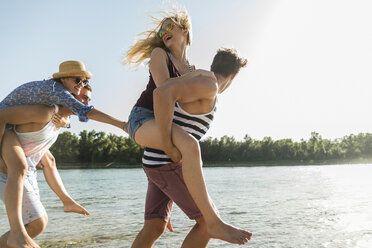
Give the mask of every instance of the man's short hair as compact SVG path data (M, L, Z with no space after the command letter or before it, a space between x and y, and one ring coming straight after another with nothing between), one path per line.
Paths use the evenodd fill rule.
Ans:
M217 74L219 74L225 77L227 77L238 72L241 68L246 66L247 62L247 59L240 57L235 49L224 48L220 48L214 58L211 67L211 71Z
M84 88L91 92L92 92L92 87L88 84L84 86Z

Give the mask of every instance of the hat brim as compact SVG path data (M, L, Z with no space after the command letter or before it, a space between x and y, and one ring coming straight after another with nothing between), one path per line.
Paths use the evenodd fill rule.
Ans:
M71 71L67 72L58 72L53 74L53 78L58 79L56 78L71 77L85 77L86 79L90 79L92 78L92 74L90 72L86 71Z

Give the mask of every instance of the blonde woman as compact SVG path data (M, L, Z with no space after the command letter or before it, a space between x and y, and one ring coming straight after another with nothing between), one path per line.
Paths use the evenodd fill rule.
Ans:
M153 30L144 33L145 37L137 41L129 50L126 55L126 63L140 64L147 59L149 59L150 79L145 91L144 90L131 112L128 121L128 132L131 138L141 145L146 147L142 161L147 175L149 171L164 167L174 162L179 162L182 156L182 175L189 191L180 191L189 201L177 201L171 198L170 204L175 201L184 211L190 219L195 219L197 223L188 235L188 239L199 239L197 243L204 244L208 243L209 238L215 238L238 244L242 244L252 237L250 233L227 224L221 220L208 194L201 169L202 165L198 140L209 129L209 124L196 135L185 128L181 129L175 117L172 125L163 125L164 121L154 115L154 110L158 107L153 105L153 93L156 88L170 84L177 84L193 78L202 77L217 81L213 73L203 70L195 70L189 63L186 56L187 47L191 44L191 37L190 33L191 27L189 15L184 11L171 11L162 20L158 20L158 26ZM157 213L148 208L147 200L151 198L155 188L161 191L157 186L154 187L149 177L149 189L147 195L144 227L132 247L151 247L164 230L165 224L169 219L169 212L171 207L160 209ZM173 140L180 140L179 147L174 147L171 137L173 134ZM195 205L199 208L195 211L186 211ZM173 175L176 177L181 175Z

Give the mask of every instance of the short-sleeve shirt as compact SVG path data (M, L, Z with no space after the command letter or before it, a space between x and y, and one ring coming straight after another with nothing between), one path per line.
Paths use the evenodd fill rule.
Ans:
M26 83L18 87L11 92L4 100L0 102L0 109L4 108L18 105L41 104L49 105L51 106L56 104L64 106L70 109L72 112L78 116L80 121L85 122L89 121L86 115L94 106L88 106L83 104L76 99L64 88L62 84L53 80L44 80L42 81L35 81Z

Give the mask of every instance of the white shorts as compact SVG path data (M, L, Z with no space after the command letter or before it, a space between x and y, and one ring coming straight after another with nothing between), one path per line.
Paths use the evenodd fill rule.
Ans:
M46 215L46 211L40 200L39 190L36 177L38 172L34 172L28 172L26 177L24 183L22 206L22 217L24 225L25 225ZM5 186L7 179L7 174L0 173L0 198L4 203L4 194Z

